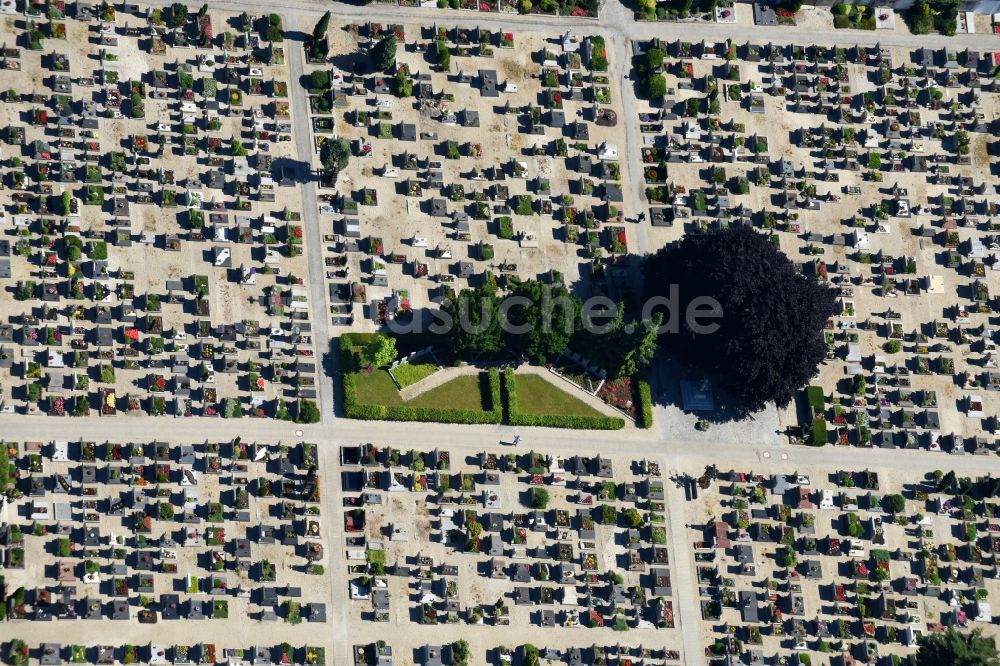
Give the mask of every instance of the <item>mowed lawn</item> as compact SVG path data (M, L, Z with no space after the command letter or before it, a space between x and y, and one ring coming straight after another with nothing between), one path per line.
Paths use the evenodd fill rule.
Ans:
M376 369L369 374L362 371L354 373L356 390L356 400L358 404L396 406L404 404L392 378L385 369Z
M480 410L487 409L488 398L484 399L483 389L486 380L479 375L462 375L444 384L419 395L409 401L404 403L392 379L386 370L380 369L368 374L362 372L354 373L358 404L394 406L406 405L418 407L427 407L453 409Z
M530 374L525 375L517 374L515 378L517 395L518 411L527 414L550 415L597 416L605 416L600 412L594 409L581 400L544 379L536 375Z
M417 407L427 407L481 411L486 411L489 407L488 391L484 392L484 386L486 385L485 372L477 375L462 375L442 385L418 395L405 404Z
M401 388L404 388L420 381L433 374L439 369L437 365L430 363L403 363L394 368L392 373Z

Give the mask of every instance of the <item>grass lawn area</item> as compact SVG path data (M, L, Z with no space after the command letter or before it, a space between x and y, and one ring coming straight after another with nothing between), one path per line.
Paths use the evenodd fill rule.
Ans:
M377 369L367 375L363 370L354 374L356 385L357 403L370 405L375 404L394 406L402 405L403 403L398 390L390 375L383 369Z
M605 416L584 402L536 375L515 375L518 407L519 412L527 414L552 415L599 416Z
M485 378L481 379L478 375L463 375L420 395L405 404L387 371L382 368L369 374L362 372L355 373L358 404L373 404L391 406L408 405L418 407L429 407L455 409L484 410L488 399L484 401L484 392ZM435 370L434 365L420 364Z
M402 389L422 380L436 372L439 368L435 364L429 363L402 363L391 372Z
M486 383L485 372L478 375L462 375L442 385L421 394L410 400L405 404L417 407L429 407L472 410L485 410L488 405L488 393L488 389L484 390Z

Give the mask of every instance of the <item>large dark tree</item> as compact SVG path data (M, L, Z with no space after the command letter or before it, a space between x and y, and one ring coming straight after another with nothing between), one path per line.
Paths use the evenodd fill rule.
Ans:
M492 354L507 348L538 363L550 360L567 349L571 336L578 326L581 306L579 299L572 295L561 285L551 286L532 280L512 284L508 295L502 297L492 280L475 289L466 289L442 302L442 310L450 316L451 326L447 332L449 348L458 356ZM509 305L504 309L504 303L508 297L520 297L528 300Z
M916 666L996 666L1000 663L993 638L983 637L978 629L969 634L961 634L953 628L949 628L946 632L922 635L919 639L919 648L916 654Z
M351 155L350 147L346 140L338 139L326 139L321 146L320 153L320 160L323 168L335 177L341 170L347 166Z
M322 15L322 16L314 27L311 37L314 42L319 42L325 39L329 24L331 14L329 10Z
M316 60L321 60L325 59L328 53L328 47L327 34L330 18L330 13L328 10L319 20L315 26L312 33L306 41L305 47L311 59Z
M395 35L389 35L375 44L370 53L374 67L379 71L388 72L394 68L396 60L397 41Z
M759 411L770 401L784 407L813 375L828 351L822 333L825 323L835 312L835 294L830 288L797 272L791 261L770 243L767 237L751 229L742 227L703 235L686 235L679 243L664 248L645 262L646 297L669 297L672 284L677 286L678 301L666 323L678 322L677 333L661 335L661 345L691 363L716 374L747 411ZM714 299L721 307L721 318L696 320L702 325L718 323L717 332L697 334L686 317L689 304L700 296Z
M633 375L645 369L651 362L658 348L658 329L662 321L662 313L658 313L648 322L626 322L624 315L625 309L623 304L618 304L614 309L614 316L609 316L607 310L589 312L591 319L590 326L584 326L574 335L570 347L607 372L610 378L615 379Z
M442 310L450 316L452 322L446 333L450 349L458 357L474 356L497 353L503 347L503 335L498 315L499 307L499 299L495 283L489 282L474 289L465 289L453 296L445 299L441 306Z
M516 305L507 311L508 322L515 327L531 327L526 333L507 333L507 344L513 350L539 364L552 360L559 354L567 349L573 333L578 327L581 309L580 300L569 293L563 285L549 285L533 280L512 284L511 296L526 299L529 305Z

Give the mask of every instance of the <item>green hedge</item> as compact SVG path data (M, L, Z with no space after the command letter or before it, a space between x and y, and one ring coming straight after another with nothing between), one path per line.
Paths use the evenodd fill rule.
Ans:
M506 368L503 377L506 396L506 420L509 425L520 426L532 426L573 429L616 430L624 427L624 419L618 417L596 416L592 417L571 415L543 415L519 413L515 375L511 368Z
M826 421L821 418L815 418L812 424L811 431L811 444L814 446L822 446L828 444L828 431Z
M490 368L487 373L488 386L490 397L490 402L489 407L491 412L498 414L502 417L501 382L499 372L496 368Z
M366 420L408 421L471 424L497 424L502 422L502 407L499 372L495 369L491 369L486 373L489 390L489 411L482 411L424 407L375 405L357 404L355 380L352 372L344 371L342 377L344 413L346 418ZM354 354L342 340L341 346L342 366L349 367L342 362Z
M383 405L353 405L348 407L345 403L345 417L354 419L369 420L406 421L470 424L497 424L501 422L500 412L402 406L391 407Z
M356 388L354 374L343 369L341 373L342 379L342 391L343 403L345 407L345 410L356 403Z
M505 395L505 420L511 423L511 418L518 410L518 404L515 375L513 369L508 367L504 369L503 378L503 387Z
M604 430L616 430L625 427L623 418L602 416L598 417L591 417L567 415L542 415L515 413L510 416L508 424L516 426L532 426L571 429Z
M639 425L643 428L651 428L653 424L653 416L651 387L649 381L641 378L638 382L639 410Z
M806 395L808 404L818 413L822 413L825 409L825 396L822 387L814 385L806 387Z

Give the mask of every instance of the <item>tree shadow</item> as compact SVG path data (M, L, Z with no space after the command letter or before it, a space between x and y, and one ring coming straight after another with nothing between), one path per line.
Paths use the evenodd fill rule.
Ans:
M330 336L328 350L322 354L321 361L321 366L323 373L331 380L333 401L332 409L335 416L343 416L343 407L340 360L339 337ZM326 406L327 410L332 406Z
M717 373L708 372L690 363L678 355L661 352L653 362L652 371L656 379L652 400L653 404L677 408L686 414L690 414L714 424L718 424L753 419L753 414L740 399L724 386L721 376ZM689 388L689 393L701 394L709 392L714 409L685 409L684 392L681 388L686 384Z
M313 182L316 178L311 165L301 160L287 157L277 157L272 162L272 176L276 182L281 184L298 185Z

